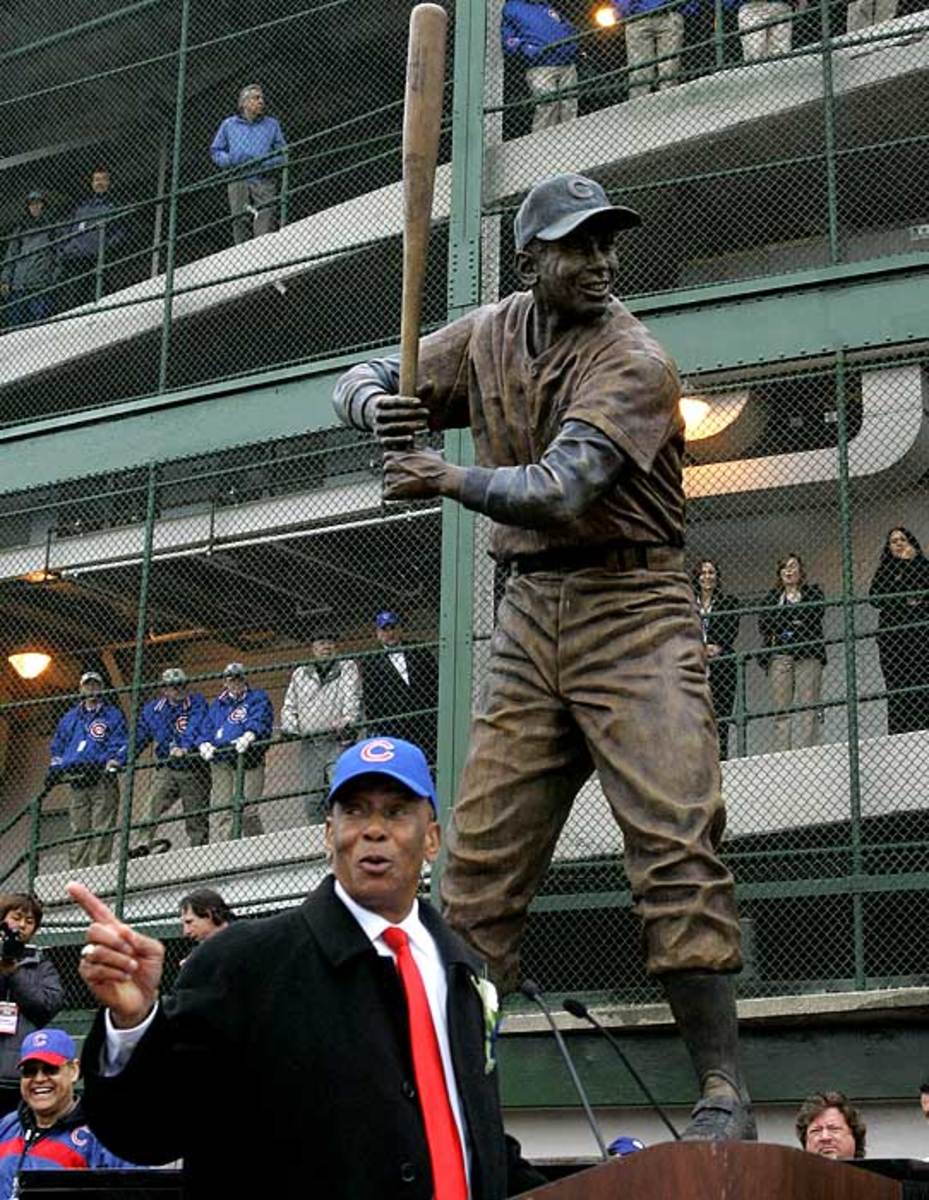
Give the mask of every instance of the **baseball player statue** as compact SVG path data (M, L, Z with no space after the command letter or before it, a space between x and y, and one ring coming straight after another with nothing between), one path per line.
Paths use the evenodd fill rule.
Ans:
M375 431L385 450L385 496L393 500L446 496L492 519L491 553L508 574L493 641L484 707L474 718L469 754L450 821L442 895L448 921L482 953L502 990L519 981L518 949L528 912L574 799L594 768L624 836L625 866L644 931L648 971L660 980L696 1070L701 1093L684 1136L690 1140L755 1139L755 1126L740 1060L732 975L742 964L732 876L716 854L724 826L716 730L691 590L684 569L683 429L676 369L666 352L611 292L618 266L617 234L640 223L635 211L612 205L598 182L566 173L544 180L531 189L515 217L516 272L523 290L475 311L421 340L416 396L398 396L398 363L389 357L353 367L337 383L334 405L345 424ZM478 465L463 469L434 451L413 448L416 432L471 427Z

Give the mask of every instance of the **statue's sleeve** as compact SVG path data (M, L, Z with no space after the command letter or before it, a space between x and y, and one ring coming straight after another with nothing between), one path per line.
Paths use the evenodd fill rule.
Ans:
M428 408L430 429L467 427L469 423L468 385L469 375L469 353L475 314L468 315L420 340L416 393ZM340 377L334 389L333 403L341 423L373 432L376 398L384 393L395 394L399 391L399 356L388 356L355 365Z
M565 423L538 463L520 466L489 468L473 467L466 470L459 499L466 507L482 512L499 522L529 528L542 529L569 522L579 517L605 492L615 486L627 461L624 452L598 429L579 421Z
M679 409L680 388L677 373L671 360L648 350L627 350L618 355L612 346L599 355L585 374L564 415L564 421L574 420L581 421L598 429L628 456L641 471L649 473L660 450L681 425Z

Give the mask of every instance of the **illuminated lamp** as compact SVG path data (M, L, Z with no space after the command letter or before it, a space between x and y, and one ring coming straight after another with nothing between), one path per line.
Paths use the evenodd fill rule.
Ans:
M593 11L593 21L598 27L606 29L616 27L619 22L616 10L612 4L601 4Z
M43 652L37 651L24 651L8 655L8 661L19 676L23 679L30 680L38 677L48 668L51 662L51 656Z
M690 442L702 440L717 436L737 420L744 410L749 395L747 391L715 395L711 400L698 396L683 396L680 401L680 409L685 425L685 439Z

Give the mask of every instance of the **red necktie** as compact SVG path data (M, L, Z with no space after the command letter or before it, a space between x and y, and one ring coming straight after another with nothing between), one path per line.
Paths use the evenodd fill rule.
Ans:
M384 941L394 951L407 1002L414 1070L429 1151L435 1200L468 1200L468 1187L459 1132L451 1107L435 1029L423 981L410 949L408 935L399 927L388 927L383 934Z

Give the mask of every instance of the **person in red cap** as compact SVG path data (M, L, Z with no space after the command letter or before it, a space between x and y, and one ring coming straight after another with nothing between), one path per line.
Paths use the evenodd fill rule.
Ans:
M45 1028L31 1033L23 1040L19 1064L22 1102L17 1110L0 1120L0 1200L7 1200L16 1194L18 1175L27 1170L71 1170L131 1168L136 1166L108 1151L88 1126L74 1088L80 1073L76 1045L68 1033L58 1028Z

